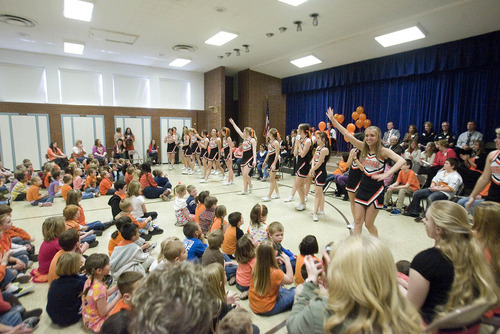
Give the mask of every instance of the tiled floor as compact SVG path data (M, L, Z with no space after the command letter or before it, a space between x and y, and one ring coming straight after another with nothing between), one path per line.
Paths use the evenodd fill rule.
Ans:
M349 236L346 222L352 220L349 204L340 199L327 196L325 205L326 216L320 216L319 222L313 222L311 217L314 195L309 196L308 208L300 213L294 210L298 202L284 203L283 199L290 195L293 179L291 175L285 175L285 179L279 182L281 198L264 204L269 208L268 223L279 220L285 227L284 246L298 254L298 244L305 235L312 234L316 236L322 250L327 243ZM376 222L379 232L379 237L391 248L395 261L406 259L411 260L415 254L421 250L432 246L433 242L427 236L422 223L416 223L410 218L398 216L390 216L386 211L380 211ZM173 185L180 182L197 186L198 191L208 190L218 198L219 204L226 205L228 212L239 211L243 213L245 220L244 231L248 226L250 209L257 203L262 203L261 198L267 194L269 183L254 180L253 194L244 196L236 195L242 188L242 178L237 176L235 185L223 187L219 177L213 175L209 183L199 184L199 174L189 176L180 174L181 165L177 165L175 171L168 171L168 175ZM44 220L50 216L62 214L64 203L62 199L56 199L54 205L48 208L31 207L27 202L16 202L12 204L14 224L23 228L36 238L35 244L38 250L42 240L41 226ZM147 211L157 211L159 215L157 222L165 231L163 235L154 236L152 240L159 242L169 235L183 238L182 228L174 226L173 203L158 200L146 200ZM111 211L107 203L109 195L94 199L86 200L81 203L88 221L100 220L107 221L111 219ZM27 309L38 307L45 308L48 284L37 284L35 291L20 299ZM63 329L51 324L50 319L44 311L38 330L41 333L58 333L68 330L72 333L85 332L82 325L78 324ZM259 326L262 332L266 332L286 319L288 313L267 318L253 315L254 323ZM103 236L98 237L100 245L89 252L107 252L107 235L115 229L110 228ZM250 310L248 301L240 301L240 306ZM156 256L159 252L158 247L152 254ZM236 292L236 288L228 287L229 291ZM284 333L286 329L281 329L278 333ZM166 164L160 168L167 170Z

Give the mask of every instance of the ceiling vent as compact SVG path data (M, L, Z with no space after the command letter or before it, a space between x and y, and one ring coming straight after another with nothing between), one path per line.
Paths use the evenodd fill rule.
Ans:
M132 45L137 41L138 35L135 35L123 33L104 30L96 29L90 29L90 37L96 40Z
M37 24L37 22L31 19L19 16L4 14L0 14L0 22L1 22L18 27L35 27Z
M175 45L171 48L175 51L182 52L193 52L197 50L197 47L193 45L184 44L178 44L180 45Z

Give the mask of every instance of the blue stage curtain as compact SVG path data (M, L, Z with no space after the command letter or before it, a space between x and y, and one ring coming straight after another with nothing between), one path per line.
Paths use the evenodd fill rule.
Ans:
M344 126L352 121L351 113L360 105L364 106L367 117L384 132L388 121L393 121L403 137L410 124L415 124L420 133L423 129L423 122L432 121L435 131L440 131L440 123L446 120L450 122L452 131L458 135L466 130L467 120L475 120L478 124L478 130L484 133L488 142L494 138L494 129L500 125L500 31L472 38L376 59L283 79L283 91L287 96L287 133L301 123L305 122L317 127L318 122L326 121L325 113L329 106L345 116ZM338 138L343 150L347 149L346 143L342 138Z

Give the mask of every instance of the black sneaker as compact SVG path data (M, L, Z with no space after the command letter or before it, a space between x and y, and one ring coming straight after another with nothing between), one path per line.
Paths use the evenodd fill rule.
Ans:
M22 319L25 320L32 317L40 317L40 316L43 312L44 311L40 308L37 308L29 311L25 311L22 315Z
M29 256L28 256L30 261L37 262L38 262L38 254L29 254Z
M147 241L151 240L152 236L151 234L142 234L140 237L144 239L146 241Z
M164 232L163 229L157 228L158 229L154 229L148 233L151 235L155 235L162 234Z
M114 225L115 224L111 221L109 222L104 223L104 230L105 230L110 227Z
M89 248L94 248L98 246L99 242L98 241L94 241L89 243Z
M24 327L25 328L35 328L38 324L40 320L39 317L31 317L29 318L28 318L23 321Z
M97 236L102 236L103 232L104 231L98 230L94 230L94 234Z

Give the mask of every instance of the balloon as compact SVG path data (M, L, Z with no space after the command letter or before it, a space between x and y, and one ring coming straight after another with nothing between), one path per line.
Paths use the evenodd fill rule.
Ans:
M344 137L344 139L348 144L349 142L349 141L347 137Z
M359 116L359 120L363 121L364 122L365 121L367 117L366 118L366 114L360 114Z
M363 121L362 121L359 119L358 119L355 124L356 124L356 128L357 126L360 130L363 126Z
M356 110L359 114L365 113L364 112L364 107L360 106L358 106Z
M355 112L352 113L352 116L353 120L357 120L359 117L359 113L355 111Z
M318 127L320 131L324 131L326 127L326 123L322 121L322 123L321 121L318 125Z
M353 123L349 123L346 128L348 132L354 132L355 130L355 125Z
M352 135L354 135L354 131L353 131L349 133Z
M365 129L369 127L370 125L371 127L371 121L368 119L367 118L364 122L364 124L363 124Z
M345 120L343 115L339 115L337 119L337 120L341 125L344 121Z
M339 114L335 113L333 117L334 119L338 121Z

